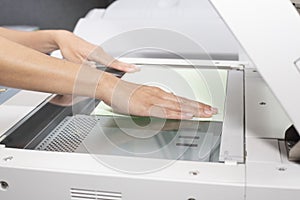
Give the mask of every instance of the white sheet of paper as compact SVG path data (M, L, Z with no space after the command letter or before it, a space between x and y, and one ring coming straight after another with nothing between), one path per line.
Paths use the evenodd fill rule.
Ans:
M127 73L121 78L127 81L145 85L157 86L169 92L173 92L176 95L191 99L211 105L217 108L219 112L211 118L193 118L193 120L204 121L223 121L225 97L226 97L227 70L207 69L199 69L188 67L173 67L154 65L143 65L140 72L132 73ZM116 113L114 113L111 107L102 102L94 109L91 115L126 116Z

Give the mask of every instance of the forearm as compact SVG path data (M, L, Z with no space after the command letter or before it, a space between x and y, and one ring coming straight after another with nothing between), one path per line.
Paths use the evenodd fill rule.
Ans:
M58 45L56 41L57 35L67 31L53 30L46 30L29 32L12 30L7 29L3 28L0 27L0 36L12 41L28 47L34 49L43 53L49 53L55 50L59 49Z
M4 38L0 37L0 42L1 46L0 51L0 84L3 85L25 89L62 94L71 94L75 92L78 95L100 98L104 98L109 88L114 86L118 80L114 77L91 67L83 67L79 64L75 64L64 60L54 58L8 40Z

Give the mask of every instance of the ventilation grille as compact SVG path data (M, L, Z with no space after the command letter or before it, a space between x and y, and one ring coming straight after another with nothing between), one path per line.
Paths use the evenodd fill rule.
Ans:
M95 190L91 190L81 189L71 188L70 192L71 194L71 200L122 200L122 194L119 192L101 191Z
M97 123L97 119L90 116L80 115L70 117L66 117L48 136L34 149L39 150L53 151L66 152L74 152L77 148L91 131Z

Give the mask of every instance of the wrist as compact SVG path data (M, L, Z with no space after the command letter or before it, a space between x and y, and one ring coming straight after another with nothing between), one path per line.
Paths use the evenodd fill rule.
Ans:
M44 35L44 37L47 38L47 44L52 47L52 51L57 50L59 49L59 45L57 41L58 36L59 34L57 30L44 30L42 31L37 31L37 33L45 34Z
M103 72L102 72L101 76L98 82L96 90L95 98L103 100L106 103L110 105L111 104L111 100L113 93L114 88L115 88L119 81L121 81L120 79L110 74Z
M64 30L53 30L49 31L50 33L50 37L55 45L57 46L57 50L58 49L60 48L63 41L69 38L72 33L68 31Z

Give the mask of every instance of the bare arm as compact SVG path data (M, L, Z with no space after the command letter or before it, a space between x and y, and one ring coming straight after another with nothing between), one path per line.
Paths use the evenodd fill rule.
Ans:
M1 36L7 39L23 45L41 52L44 53L50 53L55 50L59 49L59 47L55 41L54 39L55 37L55 32L47 30L43 31L36 31L32 32L18 31L8 29L0 27L0 36Z
M1 37L0 38L0 42L1 46L0 51L0 84L12 87L55 93L64 94L72 94L75 81L80 69L80 65L64 60L56 59L21 45ZM105 73L93 68L86 67L87 70L99 76ZM85 85L94 84L96 80L87 79ZM81 95L91 96L92 95L82 91ZM97 96L97 98L101 98L101 96Z
M100 46L97 46L88 42L68 31L62 30L45 30L29 32L12 30L6 29L0 27L0 37L3 37L9 40L43 53L50 53L54 51L59 49L66 60L76 63L80 64L86 61L92 61L100 63L112 68L127 72L134 72L140 70L134 65L130 64L121 62L115 59L104 51Z
M182 119L188 119L194 116L203 117L210 117L218 111L207 105L197 102L185 99L163 91L158 88L139 85L123 81L111 75L91 67L74 63L64 60L56 59L2 37L0 37L0 84L12 87L62 94L74 94L87 96L101 99L118 111L124 113L142 116L152 116L165 118Z

